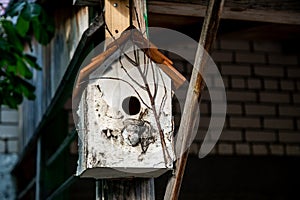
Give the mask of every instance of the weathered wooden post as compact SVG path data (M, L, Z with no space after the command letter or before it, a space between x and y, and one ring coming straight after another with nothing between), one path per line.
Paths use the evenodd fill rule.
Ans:
M203 56L202 46L206 51L210 52L212 46L216 36L221 15L224 4L224 0L210 0L207 8L206 15L204 20L196 54L195 59L193 71L191 77L184 108L180 125L178 133L181 142L181 146L179 154L181 156L176 162L176 169L173 177L171 177L169 181L167 186L167 190L165 194L164 200L174 200L178 199L179 193L189 152L189 147L187 147L187 143L191 136L190 133L193 128L194 120L197 118L194 111L198 105L198 103L200 100L202 92L205 86L204 80L202 76L197 69L198 67L202 72L206 61Z

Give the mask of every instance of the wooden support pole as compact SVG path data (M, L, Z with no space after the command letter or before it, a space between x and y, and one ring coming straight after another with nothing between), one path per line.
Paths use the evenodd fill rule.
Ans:
M119 33L123 32L125 29L129 27L130 14L129 13L129 0L105 0L105 20L107 27L110 31L113 36L115 36ZM111 37L110 32L109 34L107 30L106 33L106 38L110 38Z
M210 0L207 9L206 14L202 28L201 34L196 54L194 66L188 90L187 97L184 108L180 125L178 133L179 137L183 137L177 141L182 141L181 145L180 153L181 157L177 160L176 165L175 173L173 177L169 180L166 191L164 199L167 200L174 200L178 199L179 194L181 185L188 156L189 150L187 146L188 142L191 137L190 133L191 133L194 128L196 118L194 110L197 110L198 103L201 97L202 92L205 85L203 78L198 69L203 72L203 67L205 66L205 62L202 49L203 46L206 51L210 51L216 36L221 15L224 3L224 0Z
M107 180L98 181L96 190L98 199L112 200L116 199L147 200L155 200L154 189L154 178L131 178L133 179ZM113 36L117 39L115 36L127 29L131 23L130 21L133 20L133 24L138 28L145 30L146 23L142 20L146 11L145 2L144 0L105 0L105 20L108 28ZM135 11L131 11L132 15L130 16L129 1L132 1L132 4L135 5ZM106 32L106 39L111 37L110 33ZM139 20L139 26L137 23L136 16L138 16ZM108 43L105 44L108 45Z
M97 192L96 196L96 200L117 200L121 199L136 200L153 200L155 199L154 188L154 183L153 179L149 180L150 179L145 179L137 178L135 179L131 179L109 180L105 180L97 181L97 187L96 192Z
M280 24L290 24L299 25L300 23L299 16L300 18L299 8L299 4L296 4L296 1L243 1L227 0L224 8L222 14L221 18L224 19L238 20L249 21L266 22ZM194 17L204 17L205 15L206 6L203 3L207 1L189 1L188 3L184 2L176 1L161 1L157 0L155 1L149 1L148 5L149 13L165 15L174 15ZM285 6L289 6L286 9Z

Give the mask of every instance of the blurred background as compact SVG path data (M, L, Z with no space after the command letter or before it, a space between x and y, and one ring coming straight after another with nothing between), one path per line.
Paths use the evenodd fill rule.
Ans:
M198 158L199 149L210 120L210 98L208 92L204 92L201 103L201 113L199 131L192 145L179 199L282 199L299 198L300 158L300 27L300 3L296 0L271 1L265 0L257 2L244 0L240 1L226 0L224 9L217 36L211 56L220 70L226 89L227 99L227 113L225 125L221 136L216 146L208 156L202 159ZM29 82L35 86L36 99L32 101L25 98L17 110L2 104L0 111L0 199L96 199L96 183L94 179L80 179L72 175L76 172L78 154L77 147L77 138L72 115L72 103L71 99L73 84L82 59L87 51L104 39L104 29L100 27L93 36L88 38L83 34L100 9L98 1L89 0L59 1L38 0L54 20L55 34L50 43L44 46L33 40L32 53L43 70L32 70L33 77ZM165 1L147 0L149 26L164 27L179 31L198 41L206 8L207 1L181 0L171 0ZM186 60L168 52L164 52L174 63L175 67L186 77L190 77L192 66ZM170 173L155 179L155 191L156 199L163 199L167 179ZM179 45L194 57L195 53L190 44L179 44L174 41L174 46ZM9 1L1 0L0 15L2 15ZM176 114L176 103L174 103L174 114Z

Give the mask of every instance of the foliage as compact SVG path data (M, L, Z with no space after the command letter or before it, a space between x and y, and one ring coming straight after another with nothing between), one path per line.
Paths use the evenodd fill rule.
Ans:
M0 16L0 105L6 105L17 110L17 106L22 103L24 97L30 100L34 100L35 96L34 92L36 88L29 82L33 77L33 69L40 70L41 68L37 63L37 59L33 56L25 52L25 46L29 46L32 51L31 42L33 35L38 43L45 45L49 43L54 34L54 25L53 20L49 17L41 6L35 3L29 2L27 0L23 0L17 2L10 6L6 13L2 16Z

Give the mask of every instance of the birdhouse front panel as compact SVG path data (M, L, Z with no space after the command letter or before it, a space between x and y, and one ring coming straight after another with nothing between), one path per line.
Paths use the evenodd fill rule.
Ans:
M79 119L79 137L81 141L79 147L80 153L77 174L84 177L109 178L124 177L152 177L159 176L167 170L172 169L172 164L174 160L173 141L173 128L171 100L171 79L142 51L129 41L111 55L93 72L89 76L88 83L82 95L78 111Z

